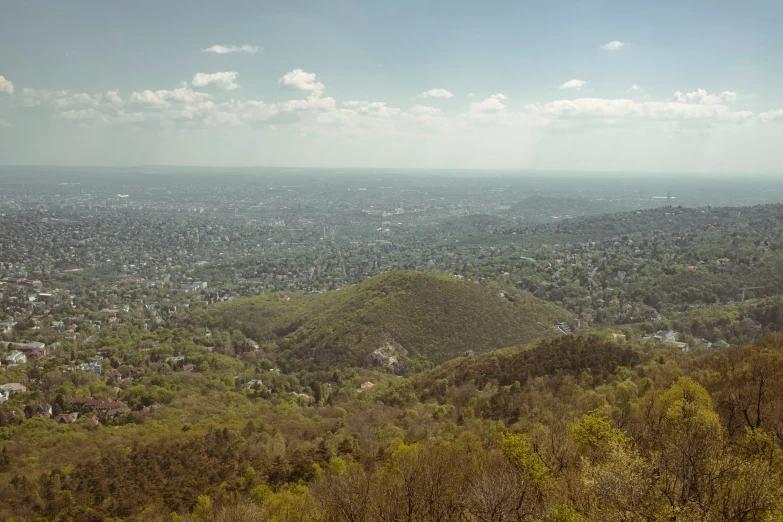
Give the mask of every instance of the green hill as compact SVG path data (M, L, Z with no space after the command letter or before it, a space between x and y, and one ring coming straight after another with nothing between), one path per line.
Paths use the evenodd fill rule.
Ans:
M423 369L461 355L468 350L480 352L521 344L552 335L554 325L569 318L568 313L554 305L541 301L528 294L509 288L505 297L499 296L501 290L447 276L395 270L353 286L316 295L290 294L290 301L279 294L265 295L218 304L193 313L189 320L197 325L236 329L260 343L275 356L280 367L287 370L299 369L320 370L349 366L379 366L404 373Z
M524 384L535 378L545 376L564 376L581 377L586 371L595 384L613 378L618 366L632 367L640 362L640 354L634 348L599 339L595 337L564 336L546 340L527 347L511 347L470 357L457 358L429 371L417 375L412 382L416 394L423 400L433 398L444 399L449 391L468 383L481 390L488 382L493 381L500 386L507 386L516 382Z

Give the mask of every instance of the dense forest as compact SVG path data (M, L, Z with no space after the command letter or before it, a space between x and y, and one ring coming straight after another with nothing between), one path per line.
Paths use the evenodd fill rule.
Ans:
M382 366L403 373L424 369L470 351L478 352L527 343L538 338L551 336L555 325L570 318L566 311L513 288L460 280L452 276L406 271L394 271L373 278L351 287L316 295L290 294L270 294L218 304L189 315L188 323L226 330L238 329L247 336L264 344L264 349L276 355L278 363L283 370L299 369L318 370L348 366Z
M783 484L783 336L773 334L752 345L699 354L661 348L621 345L595 338L565 336L520 347L462 357L407 379L353 370L289 375L258 372L271 388L245 387L245 379L253 376L224 355L209 353L211 368L201 374L150 370L113 391L95 377L57 381L53 375L43 376L41 387L27 392L65 404L81 392L118 394L158 407L133 411L109 425L80 421L62 426L45 419L4 418L0 433L0 476L9 485L0 492L0 516L4 520L198 520L431 521L780 520ZM191 353L201 353L184 330L156 346L178 344ZM311 403L286 390L316 390L318 398ZM375 381L372 387L359 387L368 379Z

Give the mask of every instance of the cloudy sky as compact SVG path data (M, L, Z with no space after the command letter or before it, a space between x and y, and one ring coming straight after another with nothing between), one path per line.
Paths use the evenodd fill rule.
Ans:
M668 1L492 2L438 1L245 1L24 2L4 1L0 21L0 164L135 165L155 164L240 166L479 168L783 174L783 39L780 35L783 1Z

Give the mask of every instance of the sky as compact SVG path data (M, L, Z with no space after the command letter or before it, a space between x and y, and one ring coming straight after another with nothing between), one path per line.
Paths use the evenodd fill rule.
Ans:
M783 39L780 35L783 1L630 1L528 2L283 0L239 1L32 2L4 0L0 20L0 165L163 165L515 169L783 175Z

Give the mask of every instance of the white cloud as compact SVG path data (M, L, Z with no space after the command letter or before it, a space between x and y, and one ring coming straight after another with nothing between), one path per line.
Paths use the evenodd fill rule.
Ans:
M625 43L617 40L614 40L600 45L600 48L605 50L614 51L618 50L622 48L626 45Z
M312 110L317 111L334 110L336 107L336 101L330 97L321 98L316 96L310 96L306 99L302 100L292 100L285 102L279 104L282 109L288 111L301 111Z
M319 114L317 118L319 122L326 124L333 124L335 123L346 124L354 121L358 114L357 111L349 109L339 109L332 111Z
M694 96L680 95L676 101L638 101L627 99L582 98L574 100L558 100L541 104L532 104L525 107L527 111L536 115L553 118L612 119L645 118L652 120L712 120L730 122L745 122L754 117L751 111L735 111L725 104L712 102L713 98L722 98L727 101L733 98L729 95L709 95L704 91ZM703 103L699 100L710 100Z
M497 94L493 95L480 102L474 102L470 104L470 112L475 113L491 113L500 111L506 108L502 102L508 98L501 93Z
M580 90L584 85L589 82L581 80L576 79L572 79L564 83L559 86L560 89L573 89Z
M504 101L508 98L500 92L478 102L473 102L469 105L469 109L459 115L456 121L457 125L462 128L466 128L473 124L477 123L482 125L495 124L504 126L515 122L520 114L507 111Z
M192 84L195 87L202 87L214 84L218 87L225 90L232 90L240 87L240 85L235 82L238 76L238 72L219 72L215 73L198 73L193 77Z
M116 106L121 106L124 102L119 95L117 89L112 91L107 91L105 96L108 102Z
M208 122L213 125L218 124L229 124L234 125L244 123L252 124L265 123L273 120L279 117L280 111L276 104L271 104L260 101L251 100L247 101L238 101L232 100L218 106L217 111Z
M437 98L441 98L448 99L454 96L451 92L445 89L439 88L433 88L429 90L422 93L421 96L424 98L430 98L428 97Z
M200 120L205 118L207 114L211 113L216 107L215 103L209 100L199 101L193 103L189 103L179 106L175 106L174 110L167 115L170 119L182 121L187 120Z
M630 92L643 92L644 90L638 84L634 84L627 90Z
M301 90L311 92L317 96L321 95L325 87L317 78L316 74L306 72L301 69L294 69L294 70L286 74L278 80L278 86L287 89Z
M675 100L681 103L695 103L711 105L726 103L734 103L737 99L737 93L730 91L723 91L722 93L715 95L710 95L703 89L697 89L697 91L683 94L682 92L678 91L674 93Z
M398 114L402 111L399 108L387 107L385 102L374 102L354 101L350 101L343 104L350 107L359 115L379 117L383 118L393 116Z
M776 121L783 121L783 109L772 110L766 111L760 114L759 115L759 120L763 122Z
M93 96L86 93L79 93L68 90L52 91L44 89L35 89L26 87L22 91L22 105L25 107L34 107L44 105L51 106L60 109L76 106L91 106L95 107L99 106L110 93L116 94L116 91L111 91L105 95L100 94Z
M4 77L5 76L0 75L0 93L6 93L10 95L14 95L14 86L12 82Z
M110 122L106 115L99 110L91 108L77 110L73 109L66 111L54 114L53 117L70 121L74 121L98 123L102 123L105 124Z
M203 50L201 52L218 54L239 53L248 53L253 54L259 51L263 51L263 48L253 45L245 44L240 46L232 45L214 45Z
M195 91L184 85L183 87L171 90L163 90L155 91L168 99L182 103L196 103L211 99L212 95L205 93Z
M171 105L165 98L164 91L160 91L154 92L150 90L146 90L140 93L134 91L128 100L132 103L158 107L167 107Z
M442 114L441 109L429 106L420 105L416 105L411 108L411 112L418 115L439 116Z
M468 97L474 97L475 95L476 94L472 92L468 94Z
M7 120L1 119L0 120L0 127L11 128L13 128L13 125L9 122Z
M146 90L140 93L134 91L128 100L132 103L161 108L167 108L174 102L186 104L192 104L206 101L212 98L211 94L195 91L184 85L183 87L171 90L158 90L156 91Z
M405 112L382 101L349 100L339 104L333 97L322 97L324 87L314 74L294 70L279 80L280 87L306 91L307 98L270 103L252 100L215 103L209 93L199 92L186 84L174 89L134 91L124 98L115 90L93 95L78 92L23 89L21 95L23 107L49 107L53 118L81 125L155 125L165 128L191 128L221 126L243 127L248 129L281 125L297 125L297 129L308 136L329 136L330 131L345 136L403 136L407 133L427 132L421 136L447 133L500 132L504 129L529 129L536 125L555 125L560 128L584 124L614 125L625 122L662 121L676 125L688 120L709 126L714 123L757 123L783 119L783 110L772 110L756 115L749 111L733 108L739 96L733 90L712 94L702 89L687 93L677 92L669 100L651 101L645 97L608 99L587 97L574 100L563 99L528 105L516 113L506 107L507 97L500 92L470 104L465 112L448 117L439 108L424 104L416 104ZM211 85L221 81L232 83L237 79L232 73L226 78L215 78L216 72L192 83ZM629 91L643 91L639 86L633 86Z

